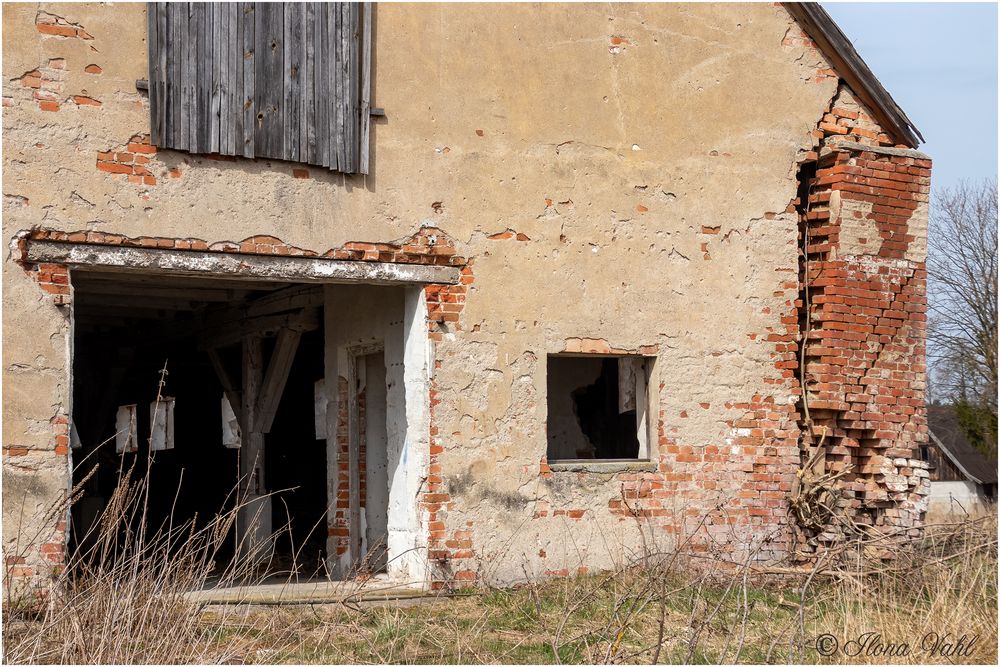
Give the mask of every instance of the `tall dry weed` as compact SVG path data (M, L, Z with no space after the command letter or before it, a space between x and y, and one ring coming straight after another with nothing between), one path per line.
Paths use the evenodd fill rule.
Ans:
M242 634L258 634L241 623L228 625L229 616L243 614L235 609L216 616L207 624L200 605L189 600L188 593L209 587L246 586L261 582L267 569L259 555L237 543L234 558L219 558L233 532L238 514L244 504L238 484L228 508L200 524L196 516L181 521L172 514L160 525L152 525L148 502L152 493L178 493L180 489L152 488L150 471L156 454L147 451L119 470L117 484L98 518L84 535L78 535L78 545L42 599L17 591L8 572L4 573L3 661L10 663L112 664L189 663L226 662L238 654ZM35 525L49 525L52 518L67 514L70 505L79 498L93 468L65 499L52 505ZM288 524L276 530L276 536L290 529ZM287 577L293 580L298 574L294 567ZM161 372L161 391L166 369Z

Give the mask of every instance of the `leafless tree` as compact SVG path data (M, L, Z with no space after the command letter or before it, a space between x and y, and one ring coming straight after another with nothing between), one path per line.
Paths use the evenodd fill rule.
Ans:
M933 372L936 398L972 406L995 425L997 414L998 371L997 366L998 322L997 318L998 246L998 204L996 179L989 179L975 184L965 183L939 191L932 201L929 236L928 278L929 304L928 355Z

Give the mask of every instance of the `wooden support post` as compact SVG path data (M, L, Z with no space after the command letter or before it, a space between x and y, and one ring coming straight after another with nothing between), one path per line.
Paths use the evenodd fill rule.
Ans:
M241 401L241 393L231 378L224 366L215 348L208 348L206 351L214 370L240 426L241 432L248 432L247 424L245 423Z
M269 433L288 378L293 360L301 338L302 332L288 327L280 329L265 375L258 400L255 421L260 432L265 434Z
M238 514L237 542L240 553L255 561L264 561L270 557L271 527L271 508L270 497L266 496L266 481L264 473L264 434L260 431L257 410L263 371L261 336L250 335L244 338L242 363L243 399L242 410L246 424L245 437L240 453L240 500L243 504Z

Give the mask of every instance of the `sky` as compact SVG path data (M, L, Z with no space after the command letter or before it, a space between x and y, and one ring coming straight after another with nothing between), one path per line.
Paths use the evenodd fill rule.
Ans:
M954 185L962 179L974 181L997 175L998 115L998 90L997 5L993 3L889 3L821 2L823 6L853 43L856 49L885 87L914 123L926 141L919 148L933 159L932 190Z

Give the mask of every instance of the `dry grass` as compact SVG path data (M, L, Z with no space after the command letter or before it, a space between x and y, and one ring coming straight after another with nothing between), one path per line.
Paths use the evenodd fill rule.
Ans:
M220 569L215 558L234 525L238 506L198 529L193 522L148 526L149 464L144 479L124 473L93 534L71 558L45 605L19 605L5 574L3 661L9 663L476 663L966 663L997 664L997 517L995 508L987 515L928 527L923 538L899 549L890 563L864 556L885 549L870 536L805 570L754 567L751 547L742 566L715 554L694 552L685 541L671 551L657 550L651 529L646 535L644 552L633 562L601 574L535 582L504 589L483 587L416 601L357 606L345 598L341 604L257 607L220 605L209 608L191 601L184 593L207 587L259 583L251 560L238 558ZM49 514L65 511L65 505L49 509Z
M275 622L275 612L262 613L255 622L268 639L267 661L318 663L611 663L796 663L995 663L997 658L996 515L979 520L932 527L924 539L887 566L859 561L777 579L754 574L752 570L700 566L697 575L688 560L671 555L649 564L605 574L551 581L509 589L480 590L410 606L380 606L354 611L334 606L281 611L281 626L297 628L283 640L265 627ZM817 651L817 637L824 633L838 638L838 649L828 656ZM964 655L956 652L960 636L979 637ZM909 644L908 655L891 655L902 652L901 643Z
M232 650L218 640L215 630L205 625L200 609L187 600L184 593L206 587L209 582L222 586L259 581L260 556L237 544L236 551L243 556L222 561L218 557L232 531L243 502L238 491L234 491L233 507L202 524L195 519L177 522L172 514L162 525L152 525L148 502L152 493L171 493L171 489L151 489L150 471L156 454L148 452L120 470L116 486L99 517L86 534L78 537L79 546L58 574L47 597L16 587L8 564L4 572L3 662L10 663L92 663L101 664L226 662ZM95 466L64 499L56 502L31 523L41 531L63 515L79 497ZM20 540L9 555L25 556ZM22 539L28 545L42 541L40 534ZM163 368L159 386L162 391L167 367ZM87 466L86 458L78 465Z
M149 493L148 476L136 482L125 471L93 531L80 543L88 545L73 554L47 600L39 604L33 596L19 597L5 576L4 662L23 663L143 663L199 662L225 657L209 634L205 634L200 613L184 597L184 592L204 587L211 578L225 583L244 580L254 576L249 560L234 560L220 568L215 559L236 519L236 509L215 517L208 525L196 529L193 521L150 528L146 519Z
M153 663L557 663L787 663L791 662L868 663L996 663L997 591L996 514L978 519L930 527L925 537L888 564L859 560L779 577L714 561L700 563L681 553L648 555L640 563L614 572L534 583L507 589L480 588L413 602L357 606L336 604L277 607L224 606L200 607L183 600L181 593L204 584L204 565L211 536L196 537L192 546L169 552L162 541L151 540L157 547L71 581L67 591L39 618L4 624L6 662ZM933 633L954 645L960 636L979 636L970 653L953 655L929 651ZM838 640L838 650L828 657L816 651L816 637L829 633ZM897 656L901 642L909 645L909 655Z
M813 634L828 633L839 639L841 644L836 656L860 663L978 663L995 664L997 657L997 515L994 507L991 513L957 523L928 526L926 536L910 550L901 551L893 562L868 569L861 563L842 571L818 593L810 611L810 624ZM845 647L843 638L856 639Z

